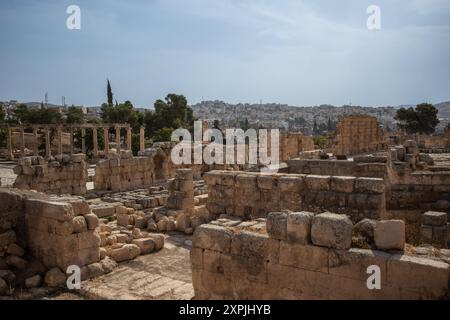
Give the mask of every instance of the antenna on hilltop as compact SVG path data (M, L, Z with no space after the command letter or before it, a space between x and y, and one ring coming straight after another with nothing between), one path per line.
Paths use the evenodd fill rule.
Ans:
M45 100L44 98L45 103L45 107L49 106L48 105L48 92L46 92L45 95Z
M64 109L65 105L66 107L65 96L62 96L62 106Z

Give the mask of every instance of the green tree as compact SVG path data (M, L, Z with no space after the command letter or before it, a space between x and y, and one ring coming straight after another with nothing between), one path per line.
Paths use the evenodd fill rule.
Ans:
M109 79L107 81L107 102L109 106L112 106L113 104L113 94Z
M402 108L397 111L395 118L398 122L397 124L398 128L405 131L409 134L419 133L420 134L431 134L435 132L435 128L440 123L437 117L438 111L433 105L426 103L421 104L417 105L415 109L411 107L407 109L406 108Z
M146 135L156 141L170 141L170 135L172 131L179 128L184 128L192 132L194 122L193 111L187 104L187 99L182 95L172 94L168 94L164 100L157 100L154 105L155 110L153 111L148 110L145 113L142 120L146 129Z
M165 127L156 131L153 137L154 142L162 142L171 141L171 136L174 129Z
M318 134L318 127L316 119L314 119L313 130L313 134Z
M137 132L143 123L143 116L134 108L133 104L129 101L125 101L125 103L113 105L105 104L102 105L101 117L104 123L125 123L129 124L132 128L134 132Z
M84 115L82 110L83 109L72 106L73 107L69 107L66 114L67 117L66 122L68 124L83 124L84 122Z
M318 149L324 149L326 146L327 142L327 138L323 136L318 135L313 137L314 144L320 148Z
M62 124L63 120L62 114L56 109L45 108L33 109L28 108L25 104L19 104L14 111L13 116L11 121L12 123L29 124Z

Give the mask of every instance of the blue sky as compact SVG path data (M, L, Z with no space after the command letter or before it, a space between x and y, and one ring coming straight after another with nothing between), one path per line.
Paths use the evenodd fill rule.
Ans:
M45 93L49 93L50 102L59 104L64 94L67 104L100 105L105 99L106 78L110 78L117 101L131 100L138 107L151 107L154 101L172 92L184 94L190 103L217 99L229 102L275 102L301 106L324 104L342 105L348 103L374 106L446 101L450 99L450 0L345 0L341 1L309 0L104 0L27 0L2 1L0 5L0 100L42 101ZM66 25L66 9L71 3L81 7L81 30L67 30ZM381 31L369 31L366 26L367 6L375 4L381 8Z

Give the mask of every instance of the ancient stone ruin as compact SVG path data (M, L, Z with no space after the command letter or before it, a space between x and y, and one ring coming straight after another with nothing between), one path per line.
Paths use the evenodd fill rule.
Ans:
M277 172L261 171L261 166L244 164L173 164L170 155L176 143L156 143L146 150L143 142L137 157L120 140L120 128L115 148L106 147L88 160L87 154L61 148L55 156L51 145L45 155L29 155L26 147L9 172L16 176L13 184L0 188L0 296L20 298L52 295L54 289L83 298L108 299L449 299L450 245L449 217L450 209L450 156L442 147L423 137L398 137L399 145L385 138L375 119L360 115L343 118L338 126L336 144L330 149L316 149L311 137L296 133L283 132L280 136L280 165ZM81 289L69 289L66 282L74 265L81 271ZM374 272L380 276L372 282L368 278ZM243 148L248 158L248 146L244 143ZM16 157L22 152L11 149ZM204 142L202 150L210 144Z

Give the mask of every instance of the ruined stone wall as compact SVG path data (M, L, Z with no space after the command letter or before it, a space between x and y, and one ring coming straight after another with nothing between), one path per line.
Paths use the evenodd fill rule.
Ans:
M328 175L339 176L371 177L378 178L385 178L387 175L387 168L386 164L377 162L369 163L341 160L311 160L293 159L287 161L289 173L300 174Z
M390 189L387 195L387 207L392 210L411 209L420 209L424 211L431 210L442 210L450 213L450 171L439 171L441 168L433 166L433 161L428 155L420 154L416 142L410 140L405 142L405 146L398 146L390 149L388 155L388 160Z
M128 156L119 158L119 157L100 160L95 169L95 174L93 178L94 184L94 189L99 190L121 191L152 184L156 179L154 168L154 163L152 157L137 157Z
M39 156L27 157L19 159L19 165L15 167L14 172L18 175L14 185L15 188L30 190L54 194L65 194L82 195L86 193L86 185L88 178L87 166L84 154L75 154L71 156L67 155L56 156L52 161L48 161Z
M17 286L31 288L39 286L44 282L50 286L64 284L66 277L65 273L68 266L76 265L82 268L100 261L100 238L96 230L99 223L97 216L92 213L84 199L75 197L62 197L50 196L40 193L15 189L8 189L0 188L0 270L0 282L6 281L11 288ZM0 292L4 295L9 292Z
M306 136L300 133L289 133L282 132L280 135L279 151L280 161L281 162L297 157L301 152L314 150L314 143L312 137Z
M290 174L270 174L218 171L205 173L204 178L208 186L208 202L207 207L211 215L215 217L225 214L251 219L262 217L266 217L268 213L285 209L295 211L307 210L318 211L329 210L333 212L349 214L354 221L358 221L364 218L382 219L385 214L385 186L382 179L374 178L365 178L330 176Z
M349 155L381 150L387 145L383 140L383 134L380 126L376 118L374 117L362 115L353 115L342 118L337 125L336 145L334 150L334 154L339 155Z
M25 199L25 222L27 233L27 243L31 253L43 263L47 268L58 267L63 270L72 265L76 265L80 267L100 261L100 255L99 251L100 243L100 238L95 229L98 225L98 218L92 214L90 208L84 200L80 199Z
M192 276L196 299L234 299L238 300L285 299L433 299L449 298L449 265L442 260L420 257L403 253L404 239L404 226L401 221L379 221L374 228L376 251L351 247L353 226L347 217L328 213L315 215L305 212L297 213L271 213L266 222L258 220L245 222L217 221L199 227L194 234L191 254ZM380 268L381 290L369 290L367 283L368 277L367 268L374 265ZM397 251L384 251L396 248Z

